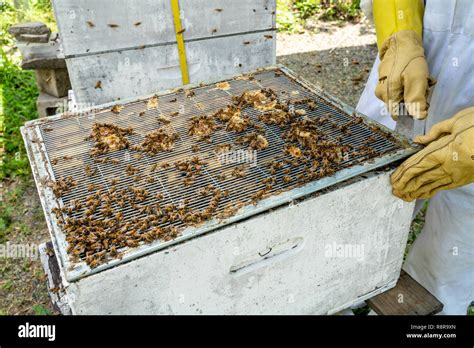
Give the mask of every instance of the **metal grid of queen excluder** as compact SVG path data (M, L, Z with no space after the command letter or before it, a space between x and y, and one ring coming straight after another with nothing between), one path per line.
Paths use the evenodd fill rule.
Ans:
M120 103L123 107L119 114L110 111L112 104L100 106L87 113L58 115L46 119L29 122L22 130L45 213L68 280L72 281L110 267L124 261L138 257L269 209L407 156L415 151L411 145L396 135L363 117L363 122L349 125L350 133L343 132L333 125L345 125L356 117L355 112L336 100L281 67L273 67L253 72L251 80L242 76L226 80L231 87L226 90L217 88L215 83L203 84L192 87L193 97L181 90L158 93L158 106L151 110L145 110L148 98ZM216 214L222 213L228 207L240 207L236 214L223 220L215 218L199 226L186 226L179 220L163 224L176 226L182 233L171 241L155 241L150 244L124 250L121 259L113 259L104 264L92 269L83 262L72 262L66 251L67 247L63 233L51 211L55 207L68 206L72 200L84 199L90 194L87 187L91 184L101 185L107 191L113 178L119 178L118 189L133 186L144 187L150 194L141 205L150 205L156 203L156 193L163 193L161 204L181 205L184 201L194 210L204 209L209 203L211 197L199 195L198 191L209 185L224 191L228 189L228 195L220 200ZM237 138L255 130L251 128L238 134L220 129L214 132L209 143L198 140L188 135L189 121L192 116L210 115L232 103L232 96L239 96L244 92L268 87L275 92L280 100L298 101L304 99L312 99L318 106L313 110L304 103L297 105L298 109L304 109L306 114L298 117L314 119L329 115L331 122L321 125L321 130L331 141L336 139L343 144L349 144L354 148L366 144L375 150L373 155L359 155L351 150L338 165L334 175L302 184L295 180L287 182L281 180L284 174L294 178L304 173L304 166L287 163L274 174L269 172L269 164L291 158L281 150L286 143L281 136L289 128L262 123L258 117L260 111L248 106L242 112L264 129L269 146L254 153L247 153L247 146L234 144ZM118 163L97 163L90 157L89 152L93 144L85 139L90 133L94 123L108 123L123 127L132 127L135 133L127 137L132 145L139 144L147 133L162 126L156 119L161 115L170 116L171 125L180 137L172 151L161 152L153 156L139 154L127 148L98 156L116 159ZM201 174L190 186L183 185L183 176L172 164L178 161L185 160L197 156L206 163ZM47 181L72 176L79 184L57 200L52 193ZM215 153L216 145L231 143L233 154L249 154L240 158L244 162L232 161L223 162ZM114 206L114 211L121 211L126 220L145 217L146 213L128 206L122 207ZM274 183L264 199L255 204L252 199L256 192L262 189L269 178L275 178ZM126 168L129 164L138 169L139 181L126 173ZM236 177L229 174L236 168L243 166L246 176ZM86 165L97 170L97 175L90 177L83 172ZM154 164L171 163L168 168L160 168L155 172L150 171ZM192 145L199 145L199 151L192 152ZM223 172L227 175L225 181L218 178ZM100 213L95 213L94 218L101 219ZM80 216L80 210L72 215Z

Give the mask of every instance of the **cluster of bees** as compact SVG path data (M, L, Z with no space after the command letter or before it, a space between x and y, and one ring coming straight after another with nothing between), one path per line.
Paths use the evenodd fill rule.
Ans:
M133 129L129 127L130 128L122 128L112 124L100 123L95 123L92 128L91 135L85 139L94 141L93 147L90 151L90 156L95 157L98 155L107 153L127 148L130 146L127 136L133 134Z
M247 134L236 139L236 143L239 144L244 144L251 148L255 150L261 150L266 149L269 145L269 143L265 136L259 133L255 132L250 132L252 133Z
M179 134L170 126L166 125L146 134L142 142L138 145L130 147L132 150L141 151L146 153L150 155L154 155L160 152L165 151L170 151L175 147L175 143L179 138Z
M210 141L210 137L219 127L211 116L202 115L191 118L190 125L188 131L188 135L195 137L198 141Z
M202 175L202 171L207 163L201 160L198 156L195 156L190 159L175 162L175 168L182 173L185 177L183 184L185 186L189 186L194 183L196 177Z
M66 193L67 193L77 186L77 181L75 180L70 176L64 178L62 177L61 177L54 182L49 182L48 185L52 190L56 197L60 198L61 197Z
M161 204L165 196L159 192L153 196L155 203L146 204L151 197L150 193L146 188L130 186L124 189L118 189L118 179L112 179L109 190L104 190L100 185L90 184L88 190L97 190L88 195L84 200L73 200L66 206L62 208L53 208L52 212L56 215L57 221L65 233L68 244L68 253L72 255L73 261L83 260L92 268L96 267L110 259L120 257L122 249L138 247L139 245L157 240L169 241L179 236L179 229L172 225L177 222L181 222L188 227L198 225L212 218L216 211L222 198L229 195L229 191L221 191L211 185L196 193L201 196L209 197L209 202L206 208L201 210L194 210L189 205L189 201L185 200L181 205L169 204ZM128 220L124 218L124 213L129 206L140 214ZM200 164L193 162L193 172L199 168ZM113 209L118 206L123 209Z
M264 124L277 126L282 129L283 151L268 163L267 170L271 176L263 180L259 190L251 195L250 200L253 204L272 194L279 179L287 189L318 178L333 175L338 166L348 152L353 156L372 156L377 153L369 145L375 138L368 139L363 145L356 147L342 144L342 136L334 141L329 139L320 127L327 123L345 135L351 135L351 126L362 121L358 118L344 125L332 123L329 115L313 118L304 117L307 110L316 110L317 104L309 99L286 101L279 100L276 93L270 89L247 91L232 98L232 103L210 115L195 116L189 120L188 135L199 141L210 143L212 134L220 129L240 134L252 127L251 132L236 138L235 144L262 151L270 146L264 127L243 115L243 108L251 107L259 111L258 120ZM119 180L114 178L106 190L99 185L88 185L89 193L85 199L72 201L65 208L53 210L66 235L68 250L75 260L83 260L92 268L112 258L121 257L121 249L134 247L157 240L167 241L176 238L181 232L175 225L196 226L214 217L225 218L232 216L245 202L237 202L221 208L223 198L229 195L229 190L223 191L211 185L198 189L196 196L206 197L210 200L204 209L193 209L188 200L178 204L163 204L164 197L162 193L151 194L146 188L131 185L125 188L118 188ZM88 139L95 142L89 154L93 159L102 163L118 163L113 159L98 156L120 150L128 149L152 156L164 151L172 151L180 137L167 117L160 117L161 127L148 133L138 145L131 145L127 137L135 132L132 128L122 128L111 124L95 123ZM208 163L195 156L173 163L174 167L183 176L183 186L191 186L202 173ZM50 186L59 198L78 184L72 177L61 178ZM129 176L152 183L153 177L146 178L130 163L124 172ZM230 170L230 176L237 178L246 177L246 168L243 164ZM215 146L215 153L227 152L233 148L233 144L227 143ZM153 164L150 174L161 168L169 168L171 164ZM97 172L87 164L85 171L87 177L93 177ZM157 99L147 104L149 110L157 107ZM196 144L192 146L192 152L200 152L200 146ZM221 172L217 180L225 180L227 175ZM192 97L194 92L188 90L187 97ZM123 217L129 215L132 208L134 217ZM120 113L121 108L115 108L113 112ZM228 86L222 84L221 89L226 90ZM374 131L381 131L375 126Z

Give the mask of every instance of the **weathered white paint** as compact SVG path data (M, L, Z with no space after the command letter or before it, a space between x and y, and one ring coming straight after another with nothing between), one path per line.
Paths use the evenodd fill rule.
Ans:
M175 33L170 0L53 0L55 14L62 39L66 57L77 55L89 55L100 52L127 49L144 45L154 45L176 42ZM185 30L183 34L185 41L255 31L270 30L275 28L275 15L276 5L274 0L180 0L181 18Z
M394 286L398 278L414 205L403 202L392 195L389 180L390 172L372 173L366 179L359 177L330 192L256 216L130 262L71 283L66 288L74 314L320 314L331 313ZM363 259L351 257L327 257L327 248L334 243L364 247Z
M182 84L171 6L168 0L53 0L54 7L72 85L79 103L93 103L97 105L117 100L145 95L164 89L177 87ZM180 5L187 58L191 83L211 80L253 70L275 64L276 60L275 14L276 8L275 0L181 0ZM102 88L96 88L99 80Z
M78 103L93 103L97 105L117 100L146 95L165 89L177 87L182 84L178 53L176 44L161 46L156 46L139 49L77 57L66 60L71 81ZM275 64L276 37L273 31L264 32L189 42L186 46L190 83L212 80L218 78L223 78ZM101 88L95 88L97 81L101 81Z

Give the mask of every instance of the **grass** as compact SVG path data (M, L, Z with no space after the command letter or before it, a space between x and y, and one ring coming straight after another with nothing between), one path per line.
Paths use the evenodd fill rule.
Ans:
M10 26L19 22L34 21L41 21L49 25L52 29L56 28L50 0L42 0L18 1L21 6L16 9L12 0L0 2L0 41L2 48L0 59L0 177L4 197L0 200L0 242L5 242L8 234L12 227L12 214L17 208L18 198L23 194L25 187L25 182L29 180L31 172L19 128L27 121L37 118L36 99L39 93L35 82L34 72L22 70L19 66L21 57L15 46L14 38L7 31ZM20 183L14 185L15 189L11 192L4 189L13 181Z
M28 161L19 129L27 121L37 118L36 104L36 100L38 93L33 72L21 70L13 61L10 57L3 53L0 59L0 95L1 99L0 103L0 125L3 135L2 139L0 140L5 152L0 171L0 179L12 179L16 177L24 177L30 175Z
M16 9L12 0L0 1L0 43L2 50L0 58L0 243L9 242L13 244L38 244L46 237L47 232L42 213L31 177L31 172L19 128L27 121L37 118L36 103L38 92L33 71L23 71L19 66L22 57L15 46L15 40L7 31L10 26L19 22L40 21L55 29L54 18L49 0L19 0L20 7ZM48 314L52 312L45 286L45 280L39 260L2 258L0 262L0 315L13 314Z

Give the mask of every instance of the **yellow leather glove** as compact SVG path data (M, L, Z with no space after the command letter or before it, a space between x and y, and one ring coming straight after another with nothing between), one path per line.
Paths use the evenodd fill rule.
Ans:
M406 201L412 201L419 198L430 198L440 190L453 189L474 182L474 106L463 110L450 119L435 124L426 135L415 138L415 142L428 146L408 159L392 174L391 179L394 195Z
M379 74L379 79L375 92L376 96L384 102L393 119L398 120L400 102L403 102L409 114L417 119L424 119L427 115L428 104L427 100L429 89L435 83L434 79L429 78L429 70L425 59L422 41L422 25L424 10L423 0L373 0L373 12L381 63L378 70Z
M385 41L380 52L379 79L375 91L376 96L385 103L390 114L394 120L397 120L399 115L399 104L403 102L409 114L416 119L423 119L427 117L428 105L427 100L430 87L435 84L435 81L429 77L429 70L425 57L421 39L414 31L406 30L394 34Z

